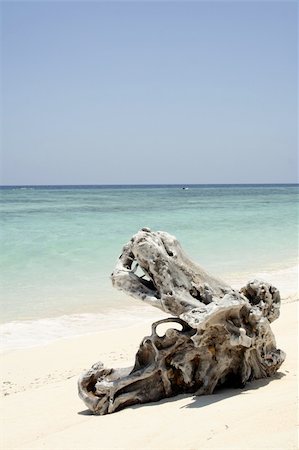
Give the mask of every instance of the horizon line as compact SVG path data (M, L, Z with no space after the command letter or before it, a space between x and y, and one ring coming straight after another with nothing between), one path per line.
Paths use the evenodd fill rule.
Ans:
M265 183L132 183L116 184L112 183L104 184L97 184L92 183L88 184L0 184L0 188L21 187L107 187L112 186L110 187L137 186L135 187L142 186L250 186L285 185L299 185L299 182L282 182L278 183L272 182Z

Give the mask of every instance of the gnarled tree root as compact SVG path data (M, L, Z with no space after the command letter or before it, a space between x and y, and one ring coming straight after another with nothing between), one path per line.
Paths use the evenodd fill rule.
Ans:
M81 376L78 383L79 395L91 411L101 415L114 412L130 405L155 401L182 393L211 394L218 385L244 386L247 381L270 376L276 372L286 357L284 352L277 349L274 336L269 323L279 317L280 298L278 290L270 284L256 280L250 282L238 292L220 280L208 274L185 255L176 239L165 232L152 232L148 229L141 229L124 248L112 277L113 285L137 298L176 316L153 323L151 335L144 338L136 355L134 367L125 369L106 369L100 361ZM170 327L162 337L157 334L157 327L163 323L175 323L181 326L181 331ZM137 264L144 274L137 275Z

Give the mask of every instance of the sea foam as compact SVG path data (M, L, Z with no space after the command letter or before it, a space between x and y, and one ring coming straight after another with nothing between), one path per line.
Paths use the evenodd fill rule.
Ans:
M66 315L55 317L34 320L14 321L6 323L0 325L0 351L2 352L45 345L57 340L101 332L118 328L123 328L141 324L147 321L153 321L163 317L163 313L146 305L137 305L135 308L123 310L110 310L107 314L97 313L93 314L89 313Z

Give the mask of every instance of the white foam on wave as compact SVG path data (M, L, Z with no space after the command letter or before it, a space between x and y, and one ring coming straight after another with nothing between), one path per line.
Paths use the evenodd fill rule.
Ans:
M232 274L225 280L229 283L235 288L238 289L243 286L252 279L260 279L270 283L274 285L280 292L282 300L285 301L292 299L298 299L299 295L299 280L298 276L299 272L299 264L288 267L279 268L271 269L266 271L248 272L240 274Z
M20 349L45 345L62 338L69 338L117 328L124 328L139 324L147 320L155 320L159 318L159 311L143 305L139 307L126 310L111 311L108 313L95 313L97 314L87 313L70 315L66 315L54 318L45 318L36 320L14 321L6 323L0 325L0 352L11 350ZM164 314L161 311L160 316Z

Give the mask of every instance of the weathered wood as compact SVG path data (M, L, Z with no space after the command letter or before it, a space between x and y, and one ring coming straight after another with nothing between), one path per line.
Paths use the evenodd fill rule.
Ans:
M217 385L244 386L247 381L273 375L285 359L284 352L277 349L274 336L269 323L279 317L280 299L279 291L270 284L256 280L250 282L238 292L222 281L210 275L186 256L177 240L166 232L153 232L147 228L143 228L125 245L112 276L112 284L132 296L175 316L152 324L152 334L144 338L136 355L134 368L128 369L105 369L102 363L98 363L80 377L78 384L80 397L93 412L101 415L113 412L133 404L155 401L181 393L211 394ZM178 322L182 327L181 331L171 328L167 330L164 336L160 337L156 331L158 324Z

